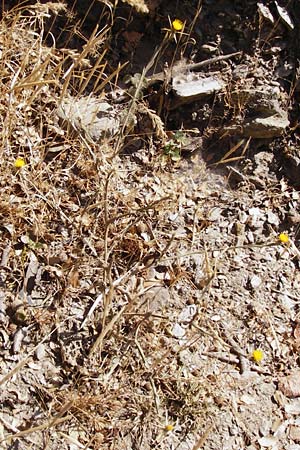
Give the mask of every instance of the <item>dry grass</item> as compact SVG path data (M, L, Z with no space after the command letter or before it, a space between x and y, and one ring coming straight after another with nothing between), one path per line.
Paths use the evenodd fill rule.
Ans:
M207 442L213 448L223 441L223 412L233 413L234 422L228 422L229 431L236 429L241 412L239 400L245 385L237 381L238 371L253 363L248 356L248 342L255 343L255 333L264 338L264 351L270 351L263 330L270 327L278 345L283 345L286 335L280 331L280 343L271 320L263 322L272 298L270 289L258 294L256 314L255 293L245 288L241 278L230 277L230 271L249 277L252 269L250 263L241 270L235 252L242 249L244 259L253 262L254 272L260 262L251 259L252 252L262 250L262 259L276 263L274 231L251 244L242 235L240 244L238 208L243 201L242 212L255 205L253 198L225 189L219 178L207 173L198 159L195 164L182 160L182 166L172 164L163 151L164 144L172 142L161 118L142 100L143 78L157 63L157 57L172 47L176 61L192 35L191 30L201 9L199 0L194 23L178 36L168 29L139 79L134 93L125 97L119 133L96 142L89 140L71 117L68 126L59 119L58 111L66 99L78 99L90 92L104 101L117 84L123 66L113 67L108 58L116 7L105 0L99 24L85 38L81 32L90 10L81 21L62 3L50 3L17 8L5 14L0 23L1 159L0 320L3 325L0 366L0 448L15 448L130 450L203 448ZM250 140L239 139L216 165L225 165L247 151ZM263 200L281 211L289 197L274 185ZM58 48L56 40L60 14L69 17L63 32L69 31L63 48ZM223 204L224 218L236 226L236 234L230 226L218 227L209 212L218 214ZM134 138L144 142L144 147L131 154L128 150ZM265 267L274 288L280 294L273 267ZM256 442L254 433L239 425L248 442ZM290 270L289 259L284 259L278 275ZM131 116L143 117L138 134ZM126 2L140 10L145 2ZM79 35L84 44L70 47ZM256 367L256 373L267 375L265 367ZM247 405L250 419L257 414ZM272 408L278 408L269 400L267 416ZM277 300L270 305L278 312ZM228 91L228 106L233 101Z
M148 13L149 11L148 7L147 6L143 0L122 0L123 2L128 4L134 8L139 12L142 13Z
M5 295L11 311L18 311L19 325L29 327L30 343L18 363L7 368L1 384L14 382L34 393L27 408L38 408L43 412L36 421L28 411L29 424L4 437L4 441L23 440L25 446L43 439L51 449L51 439L63 448L74 441L83 448L164 448L172 442L178 442L177 431L182 435L199 426L207 412L206 402L207 390L200 377L185 374L178 356L179 348L169 332L173 318L167 311L167 305L152 311L146 295L154 287L162 288L163 283L153 279L151 269L157 266L162 258L172 255L177 245L165 216L176 206L179 192L158 188L156 193L141 168L123 160L113 145L121 145L112 139L99 144L88 144L82 135L69 132L62 127L56 115L57 108L67 94L81 96L89 84L93 83L93 91L101 96L106 86L119 76L120 66L106 77L105 44L110 28L95 29L81 51L46 46L43 31L49 19L66 12L64 3L49 3L12 10L5 15L0 23L1 67L1 173L2 267L4 271ZM49 357L57 369L54 381L45 371L43 381L31 378L29 363L41 342L49 346ZM163 124L155 114L141 105L141 112L149 115L158 137L165 138ZM34 266L38 296L27 287ZM160 171L160 165L154 157L151 177ZM17 169L14 164L17 158L24 158L25 166ZM169 433L164 429L167 423L173 423L175 432ZM172 263L161 263L166 273L172 270ZM146 11L143 2L134 2L134 6ZM193 353L193 338L189 347Z

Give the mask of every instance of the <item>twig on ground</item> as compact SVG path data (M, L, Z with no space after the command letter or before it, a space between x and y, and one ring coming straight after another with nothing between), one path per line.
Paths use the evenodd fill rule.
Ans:
M300 297L294 295L287 292L281 292L281 291L276 289L272 289L272 292L277 293L281 295L284 295L300 303Z
M14 439L25 436L31 433L42 430L52 428L57 425L63 422L65 422L73 418L73 415L69 415L65 417L61 417L65 414L65 412L69 411L73 404L73 401L67 401L61 408L59 412L53 417L43 424L23 430L13 435L9 435L5 437L6 438L0 441L1 442L6 441L12 439Z
M208 437L210 433L213 428L213 425L209 425L200 438L193 447L192 450L199 450L204 444Z
M87 314L84 320L81 325L80 329L82 329L86 324L95 310L98 306L103 300L104 296L109 294L110 290L113 289L117 288L121 283L126 281L129 277L134 275L140 268L140 264L136 263L129 271L119 277L119 278L112 282L112 286L110 286L106 289L104 293L100 293L96 298L96 299Z
M101 354L102 344L104 339L108 332L112 330L112 329L115 324L123 314L126 309L127 309L128 305L124 305L121 309L112 319L101 331L96 340L91 348L89 353L89 357L91 357L100 346L100 352Z
M196 63L186 64L185 66L181 67L180 68L180 72L183 69L187 71L193 71L200 68L222 61L229 59L236 56L240 56L243 52L237 52L229 54L219 56L212 58ZM160 72L153 75L147 79L149 85L154 84L159 81L163 81L164 80L166 75L165 72ZM176 72L176 66L169 70Z
M149 371L150 367L145 356L141 346L138 341L138 336L139 328L142 322L142 320L138 325L136 329L135 336L135 343L137 347L138 351L145 366ZM160 402L156 387L152 376L149 376L149 379L153 393L156 410L156 411L159 415L160 406Z
M222 353L216 352L202 352L201 354L208 357L218 359L219 361L234 365L239 365L240 363L240 359L233 356L228 356ZM269 375L269 376L273 375L269 372L258 366L251 366L251 370L264 375Z
M238 356L239 360L241 374L245 373L249 371L249 362L243 351L238 345L235 340L231 337L226 328L224 324L220 323L221 329L226 341L230 344L232 351Z

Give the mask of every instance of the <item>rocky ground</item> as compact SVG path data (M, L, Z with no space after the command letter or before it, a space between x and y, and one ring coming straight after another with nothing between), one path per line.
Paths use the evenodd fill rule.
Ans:
M2 153L1 164L0 327L0 449L146 449L209 450L300 449L299 304L300 300L299 249L299 147L298 128L299 106L299 62L297 2L190 1L176 2L131 0L114 4L109 2L62 4L29 2L21 7L9 2L3 6L0 26Z

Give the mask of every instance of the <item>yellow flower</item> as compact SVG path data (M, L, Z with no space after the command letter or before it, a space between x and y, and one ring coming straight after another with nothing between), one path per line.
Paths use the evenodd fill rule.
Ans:
M17 158L14 163L15 168L19 168L17 169L24 167L25 165L26 164L24 159L22 158Z
M289 238L288 234L284 233L280 233L279 237L279 241L284 244L287 244L289 242Z
M172 23L172 27L175 32L179 32L183 30L184 24L181 20L177 19L174 19Z
M169 432L173 430L174 428L175 427L171 424L167 424L165 427L165 431Z
M256 349L252 352L252 356L253 360L257 363L260 363L264 357L263 351L260 349Z

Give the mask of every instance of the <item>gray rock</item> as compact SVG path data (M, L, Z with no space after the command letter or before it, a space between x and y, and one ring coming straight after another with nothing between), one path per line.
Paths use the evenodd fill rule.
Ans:
M231 132L237 132L240 130L245 137L262 138L273 138L282 135L290 124L287 111L284 106L286 98L277 86L262 85L256 88L241 89L232 93L232 99L233 103L237 104L241 110L245 112L245 119L241 120L228 129Z
M214 75L204 76L197 73L188 72L174 77L172 83L172 89L175 95L175 99L172 101L171 110L181 104L190 103L198 100L208 95L219 92L223 89L226 85L221 76Z
M120 126L120 106L119 108L95 97L87 97L76 98L70 97L63 100L57 111L58 117L64 121L67 125L69 127L81 134L89 141L95 143L100 141L105 137L111 137L118 133Z
M282 161L284 172L287 177L293 183L297 186L299 186L300 182L300 153L297 147L295 146L296 147L291 147L288 152L284 152L283 155Z
M282 135L290 123L288 119L287 112L283 111L280 115L276 114L270 116L264 117L258 117L244 123L243 129L243 133L245 137L262 138L273 138Z

